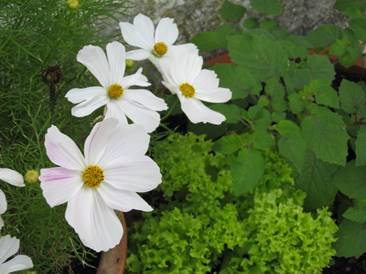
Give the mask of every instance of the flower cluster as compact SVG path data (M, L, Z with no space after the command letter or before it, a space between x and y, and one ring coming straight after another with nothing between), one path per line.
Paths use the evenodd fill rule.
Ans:
M149 59L162 75L162 83L172 94L176 94L181 103L182 110L193 123L201 122L219 124L226 120L223 115L208 108L201 101L216 103L225 102L231 99L231 90L220 88L217 76L213 71L202 69L204 59L199 56L197 48L192 44L174 45L178 37L178 28L171 18L162 18L156 28L150 18L140 14L134 18L133 24L125 22L119 23L123 38L129 45L140 48L127 52L122 44L115 41L107 44L105 53L100 47L89 45L81 49L77 55L77 61L84 65L97 79L100 85L86 88L74 88L67 92L66 98L75 105L71 111L73 116L84 117L104 106L104 120L95 125L84 143L84 154L73 141L55 126L49 128L45 137L45 144L48 157L57 167L42 169L40 178L43 194L51 207L67 203L65 216L67 221L76 231L84 245L97 251L105 251L119 244L123 234L123 227L114 210L125 212L133 209L148 211L153 209L136 193L150 191L161 183L160 169L152 159L145 155L148 149L150 137L148 133L153 132L160 124L159 111L167 110L167 105L164 100L156 96L146 88L150 86L148 79L142 74L142 68L130 75L125 75L126 63L130 60L140 60Z
M19 251L20 242L19 240L9 235L0 237L0 273L5 274L30 268L34 267L32 261L28 256L22 255L14 255ZM20 187L24 187L24 181L23 176L16 171L6 168L0 168L0 180L1 180L15 186ZM4 225L4 223L1 214L4 214L7 209L7 200L4 193L0 188L0 231Z

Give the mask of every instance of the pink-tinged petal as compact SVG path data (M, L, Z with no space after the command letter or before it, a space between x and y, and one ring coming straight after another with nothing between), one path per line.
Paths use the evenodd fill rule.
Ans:
M129 102L125 100L120 100L119 103L121 108L128 118L132 120L135 123L142 126L147 132L151 132L153 131L159 126L160 122L160 115L155 111L146 108L137 103Z
M101 87L89 87L85 88L76 88L69 90L65 96L68 100L70 102L76 104L90 99L97 96L102 96L106 94L106 92L105 88Z
M45 145L47 154L50 160L55 164L68 169L75 170L83 170L85 166L83 157L79 149L72 139L71 139L66 135L60 132L56 126L51 126L48 130L45 137Z
M147 59L151 55L151 51L143 49L136 49L138 50L133 50L126 52L126 59L128 59L136 61L141 61Z
M164 100L156 96L151 92L149 90L141 89L128 89L126 90L125 91L124 98L128 101L134 102L138 103L147 108L151 110L158 111L162 111L167 109L168 107Z
M148 212L153 210L151 206L136 193L134 192L126 191L115 188L107 183L104 183L99 186L98 191L107 205L112 208L121 211L126 212L134 209Z
M84 187L68 203L65 216L67 221L74 229L79 236L84 245L98 252L102 251L106 251L117 245L121 240L123 233L123 227L115 213L114 210L107 206L98 192L94 189Z
M183 95L179 95L178 97L181 103L181 106L182 110L186 115L192 123L209 123L217 125L221 124L226 119L225 116L218 112L214 111L210 109L197 99L193 98L185 98Z
M134 86L146 87L151 85L148 81L147 77L142 74L142 68L139 68L136 73L127 76L122 79L121 85L122 85L124 89L128 89L129 87Z
M0 189L0 214L4 214L6 212L7 208L7 200L4 192Z
M132 158L141 157L147 152L149 144L150 137L142 127L134 124L135 125L129 125L121 126L121 128L113 134L109 140L103 156L100 162L103 167L106 168L114 165L120 163L120 161L128 161Z
M0 168L0 180L8 183L14 186L23 187L25 186L23 176L18 172L14 170L6 168Z
M83 184L80 171L71 170L60 167L55 167L53 168L49 168L41 169L41 175L40 177L41 185L40 185L44 196L48 204L52 207L62 204L70 200L83 186Z
M106 119L101 122L95 124L91 132L87 138L85 142L84 147L85 161L87 165L92 164L97 164L104 153L109 140L113 134L117 132L120 126L120 122L116 119Z
M105 175L105 182L111 185L115 188L122 190L138 192L146 192L156 188L161 182L162 178L159 167L152 159L147 156L141 156L139 157L131 158L124 161L117 162L113 165L106 167L104 171Z
M93 112L97 109L107 104L108 100L109 100L106 94L96 96L92 97L85 101L73 107L71 111L72 115L76 117L84 117L91 114Z
M120 83L122 79L125 72L125 59L126 57L125 48L121 43L117 42L112 42L108 44L107 43L106 49L108 61L110 68L110 79L111 83Z
M103 87L107 87L110 83L109 74L109 65L105 54L103 50L99 47L91 45L83 47L79 52L77 56L77 61L86 66L88 70L92 73Z
M0 266L0 273L5 273L3 274L10 273L11 273L23 270L29 269L33 267L33 263L30 257L23 255L18 255L13 258Z
M173 44L177 39L179 34L177 25L175 24L173 19L169 18L162 18L159 22L156 29L155 38L155 43L160 42L164 42L169 45Z
M9 236L11 235L8 235L0 237L0 265L4 263L5 261L19 251L20 241L14 237Z

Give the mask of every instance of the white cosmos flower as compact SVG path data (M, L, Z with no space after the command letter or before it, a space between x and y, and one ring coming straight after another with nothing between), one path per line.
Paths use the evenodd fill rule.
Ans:
M0 237L0 274L6 274L27 269L34 267L32 261L28 256L22 255L17 255L13 257L19 250L20 241L17 239L8 235Z
M19 173L18 172L11 169L5 168L0 168L0 180L8 183L15 186L21 187L25 186L24 183L23 176ZM7 202L6 197L3 191L0 188L0 229L3 227L4 223L2 218L1 215L4 214L7 209ZM2 273L1 270L0 273Z
M149 133L157 128L160 122L160 117L157 111L167 110L167 106L164 100L153 95L149 90L143 89L130 89L134 86L146 87L150 85L146 77L142 73L142 68L132 75L124 76L125 70L125 48L120 42L111 42L106 47L107 57L100 47L89 45L80 50L77 56L77 61L85 65L90 72L94 75L99 82L101 86L97 86L79 89L79 88L72 89L66 94L66 98L71 102L77 105L72 108L72 115L79 117L87 116L100 107L106 106L106 118L116 118L127 124L127 117L135 123L143 126Z
M50 160L59 167L41 169L40 181L44 196L51 207L68 202L65 216L67 221L78 234L83 244L97 251L105 251L118 244L123 234L123 228L113 209L125 212L134 209L151 212L152 208L135 192L146 192L156 188L161 181L160 169L152 159L144 155L147 151L150 137L142 127L137 125L123 125L115 119L111 118L96 124L87 138L84 145L84 156L76 145L68 136L62 134L55 125L49 128L45 137L46 152Z
M179 34L177 26L172 18L162 18L155 29L153 22L150 18L142 14L138 14L134 19L132 24L125 22L120 22L120 27L123 38L129 45L140 48L138 49L127 52L126 58L133 60L141 60L148 59L159 68L159 61L168 57L171 53L171 49L176 48L195 48L197 47L193 44L172 45L176 42Z
M202 103L201 101L213 103L223 103L229 101L233 95L229 89L219 87L219 80L215 72L207 69L202 69L203 62L203 58L199 56L197 51L182 49L184 50L175 50L173 55L166 59L160 61L160 68L164 79L162 82L172 93L177 95L181 104L182 111L184 112L192 123L199 123L199 122L215 124L220 124L225 120L225 116L218 112L212 110Z

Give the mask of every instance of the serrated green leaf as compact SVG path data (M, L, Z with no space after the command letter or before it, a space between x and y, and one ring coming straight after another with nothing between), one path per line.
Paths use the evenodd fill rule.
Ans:
M210 51L218 49L222 49L227 48L227 41L226 37L237 32L235 31L237 31L234 26L230 25L221 25L223 26L219 26L216 30L212 31L205 32L201 32L192 38L192 41L200 50L205 51Z
M315 80L310 83L309 88L316 93L315 94L315 99L317 103L323 105L328 106L334 108L339 108L339 100L337 92L331 87L329 82L328 81L320 80Z
M231 104L214 104L209 107L223 114L226 118L226 123L233 124L238 123L240 120L242 116L244 111L239 107L237 105Z
M312 31L307 35L307 40L311 43L314 48L323 48L328 46L338 39L340 39L342 35L342 29L336 25L324 24Z
M251 0L251 6L256 10L266 15L278 16L279 15L282 13L282 5L280 1L278 0Z
M343 166L346 164L346 160L348 148L347 143L349 137L347 133L346 128L341 116L324 108L319 107L312 110L312 114L303 120L302 125L303 135L308 145L318 158L323 161Z
M234 153L240 149L244 148L251 143L247 140L252 139L252 135L243 135L233 134L231 135L223 136L213 144L213 151L228 155L229 155Z
M299 94L295 93L292 94L288 96L289 104L289 108L291 112L297 114L301 113L305 109L305 105L303 100Z
M348 113L355 113L360 109L364 107L365 107L365 103L366 99L365 93L361 87L361 86L353 82L343 79L339 89L340 100L342 109Z
M243 16L246 10L244 6L235 4L229 1L225 0L222 6L219 11L219 13L223 19L230 21L239 21Z
M274 144L274 138L271 133L267 130L267 126L264 124L261 125L257 123L255 126L253 134L254 142L254 147L258 149L263 149L263 150L271 148Z
M338 236L337 234L338 239L335 245L338 257L346 257L361 256L366 250L366 225L354 222L347 220L343 220L339 226Z
M366 165L366 126L362 126L359 130L357 136L357 138L355 144L356 160L356 164L357 166L361 166Z
M352 18L349 23L351 28L357 39L362 41L366 41L366 18L364 16L360 17Z
M351 207L353 208L349 208L344 212L342 216L347 219L354 222L361 223L365 223L366 221L366 207Z
M355 199L364 199L366 196L366 168L364 167L355 166L353 162L347 164L344 168L339 169L334 178L333 183L340 191L349 197Z
M347 15L352 17L355 16L362 16L364 11L366 8L366 2L363 0L337 0L336 3L335 8L341 11Z
M349 41L345 39L337 39L331 46L329 52L331 55L335 55L335 56L339 57L345 54L348 46L349 45Z
M308 77L309 81L314 80L314 79L328 81L330 84L333 79L334 79L335 73L334 67L332 63L329 60L327 56L313 55L314 56L309 56L307 61L308 69L309 76Z
M233 180L232 190L235 195L239 195L253 191L258 184L262 178L264 173L264 159L261 153L255 150L242 149L237 156L231 166L231 172Z
M283 85L276 79L270 79L266 84L265 90L268 95L270 95L271 100L270 101L272 109L275 112L281 112L287 109L287 104L285 100L285 90Z
M333 178L338 168L338 167L334 165L326 163L316 158L313 153L308 151L306 154L304 164L296 179L296 183L297 187L298 187L306 192L305 207L310 210L325 206L330 206L334 199L337 191L336 187L332 183Z

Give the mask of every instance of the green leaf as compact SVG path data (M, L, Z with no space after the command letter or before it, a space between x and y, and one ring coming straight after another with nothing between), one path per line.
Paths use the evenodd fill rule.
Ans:
M226 37L229 35L234 34L236 31L235 27L231 25L221 25L223 26L219 26L215 31L202 32L198 34L192 38L192 41L200 50L205 51L210 51L218 49L222 49L227 48L227 41Z
M332 183L333 178L338 168L337 166L329 164L317 159L312 152L307 152L306 155L303 167L299 173L296 179L296 183L297 187L298 187L306 192L305 206L308 210L312 210L321 207L326 206L330 206L334 200L337 190Z
M249 144L248 139L253 138L249 135L243 135L234 134L230 135L224 136L215 142L213 146L213 151L228 155L232 154L239 150L239 149L244 148Z
M335 55L335 56L339 57L345 54L347 50L348 44L349 46L349 41L345 39L337 39L331 46L329 52L331 55Z
M342 109L348 113L355 113L360 109L361 109L366 106L365 105L366 98L365 97L365 93L361 87L361 86L353 82L344 79L341 83L339 90L339 92L341 104Z
M300 128L296 124L291 121L287 120L281 120L276 126L276 128L281 135L281 137L278 142L279 153L290 161L296 167L298 171L302 170L304 164L306 153L306 143L301 133Z
M305 110L305 106L304 101L298 93L294 93L288 96L289 104L289 108L292 113L298 114Z
M313 90L315 93L315 99L317 103L323 105L328 106L334 108L339 108L339 100L337 92L331 87L329 82L324 80L315 80L310 83L309 88Z
M356 199L364 199L366 196L366 167L361 167L355 166L353 162L346 164L346 167L339 169L334 178L333 183L341 192L351 198Z
M328 81L330 84L334 78L335 74L334 68L333 64L329 61L328 57L324 56L316 55L312 55L314 56L309 56L307 61L308 69L308 76L309 82L314 79Z
M339 226L338 236L337 234L338 239L335 244L335 248L337 252L337 257L352 257L356 256L357 257L361 255L366 252L366 225L346 220L343 220Z
M255 150L242 149L237 156L231 166L231 170L233 181L232 190L234 194L238 195L250 192L256 187L262 178L264 173L264 159L261 153Z
M314 48L323 48L328 46L338 39L340 39L342 35L342 29L339 27L335 25L326 24L320 26L314 30L310 32L307 36L307 40L312 44Z
M366 221L366 208L364 207L353 207L348 209L343 213L343 215L342 216L347 219L354 222L361 223L365 223Z
M271 133L269 132L268 131L266 126L264 125L255 125L253 136L254 140L254 147L258 149L268 149L274 146L274 139Z
M302 123L303 135L308 145L318 158L326 162L344 166L346 163L347 150L348 150L347 142L349 137L347 133L346 128L341 116L324 108L318 107L312 110L312 114L304 119Z
M281 43L270 38L264 35L257 35L251 36L247 34L240 35L228 36L228 47L230 56L235 63L242 65L258 80L264 80L277 77L284 75L288 65L288 58L286 50L282 47Z
M359 130L357 136L356 142L355 143L356 161L356 165L359 166L366 165L366 126L362 126Z
M214 104L209 107L223 114L226 118L226 123L233 124L238 123L240 120L244 112L241 108L236 105L232 104Z
M265 91L271 98L271 106L273 111L276 112L281 112L287 110L287 105L285 99L285 90L283 85L276 79L272 79L266 83Z
M219 13L223 19L230 21L239 21L243 16L246 10L244 6L235 4L230 2L230 1L225 0L222 6L219 11Z
M364 11L366 8L366 2L363 0L337 0L335 6L335 8L341 11L347 15L353 17L351 16L358 15L362 15Z
M356 38L359 40L364 41L366 41L366 19L363 15L362 17L352 18L349 23L350 25L350 27L354 33Z
M217 74L220 81L220 86L222 87L229 88L232 92L232 99L242 99L246 98L249 92L247 91L256 90L261 91L261 86L260 82L253 77L248 70L246 70L243 66L239 66L234 64L219 64L212 67L212 68Z
M251 6L256 10L266 15L278 16L279 15L282 13L282 5L280 1L278 0L251 0Z

